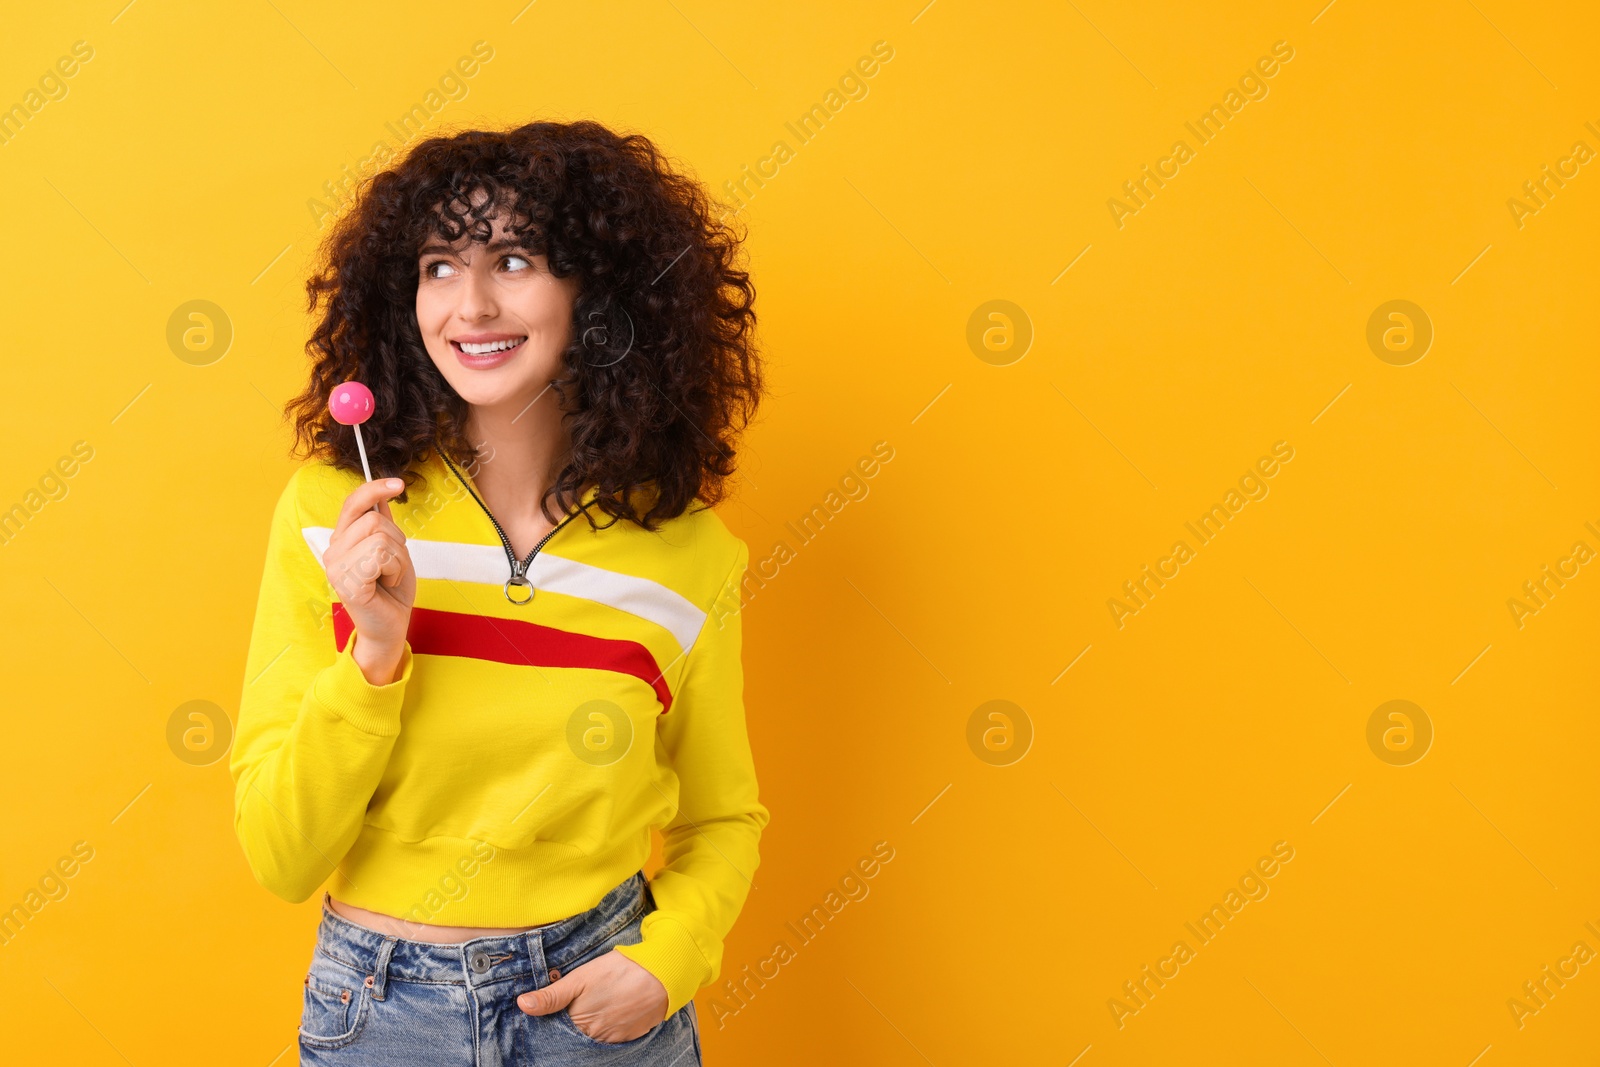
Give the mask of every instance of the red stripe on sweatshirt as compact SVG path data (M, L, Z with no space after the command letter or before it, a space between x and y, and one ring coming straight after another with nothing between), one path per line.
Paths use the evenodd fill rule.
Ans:
M586 668L613 671L638 677L654 689L665 715L673 697L649 650L638 642L581 634L524 621L413 607L406 635L413 653L481 659L515 665ZM342 652L355 626L343 603L332 603L335 647Z

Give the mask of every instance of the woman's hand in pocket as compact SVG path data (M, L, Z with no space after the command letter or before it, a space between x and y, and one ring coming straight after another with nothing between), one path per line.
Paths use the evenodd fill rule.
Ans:
M614 1043L636 1040L664 1021L669 998L666 989L654 975L622 953L612 950L570 971L546 987L526 993L518 998L518 1006L529 1015L548 1015L565 1008L574 1025L583 1033L596 1041Z

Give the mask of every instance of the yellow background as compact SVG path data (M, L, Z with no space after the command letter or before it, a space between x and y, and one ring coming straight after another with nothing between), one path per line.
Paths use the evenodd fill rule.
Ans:
M20 100L78 39L95 54L0 152L7 346L0 509L19 503L77 440L94 455L0 552L6 742L0 749L0 907L19 901L78 840L95 854L0 954L8 1061L289 1064L319 903L288 906L255 885L233 837L226 759L191 767L168 748L167 720L191 699L236 711L270 508L291 469L278 412L304 376L304 271L321 232L308 205L481 39L495 54L427 129L586 116L649 135L716 191L785 140L794 153L743 210L773 388L724 516L760 561L781 538L795 553L746 604L748 717L770 824L756 888L727 945L725 978L756 964L882 840L895 857L742 1007L717 985L697 998L710 1063L1545 1064L1586 1062L1600 1036L1600 965L1592 961L1520 1027L1506 1003L1600 927L1593 643L1600 593L1592 562L1519 628L1506 603L1581 540L1596 550L1594 269L1600 178L1592 161L1520 229L1506 203L1600 124L1592 8L1485 0L1206 5L837 3L787 11L751 3L185 4L109 1L13 11L0 50L0 105ZM1106 603L1158 558L1278 440L1295 449L1269 486L1119 630ZM1295 56L1142 210L1116 227L1106 201L1158 159L1280 39ZM1420 362L1393 367L1366 346L1368 316L1395 298L1424 308L1436 337ZM226 355L204 367L180 361L165 341L169 316L196 298L222 307L235 333ZM1420 762L1390 766L1367 745L1368 717L1395 698L1418 704L1436 733ZM1018 304L1035 332L1025 356L996 367L967 346L968 318L991 299ZM1185 931L1281 840L1295 854L1210 945ZM807 145L786 130L881 39L894 55ZM1120 1028L1107 1003L1182 938L1196 955ZM994 699L1020 707L1010 764L967 740L973 713ZM788 528L844 484L858 493L803 547ZM879 440L895 452L870 480L849 475Z

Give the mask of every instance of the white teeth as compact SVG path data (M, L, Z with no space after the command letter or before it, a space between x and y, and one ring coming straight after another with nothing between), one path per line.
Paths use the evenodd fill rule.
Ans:
M522 343L527 338L516 338L508 340L484 344L478 344L462 342L456 342L464 352L471 355L483 355L505 350Z

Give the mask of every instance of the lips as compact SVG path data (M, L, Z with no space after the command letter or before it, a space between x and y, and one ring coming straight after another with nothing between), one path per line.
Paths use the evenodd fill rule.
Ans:
M484 370L500 366L514 358L526 343L525 337L512 347L483 354L474 354L466 352L457 340L451 340L449 344L457 359L466 368ZM489 340L478 342L474 339L471 343L491 343Z

